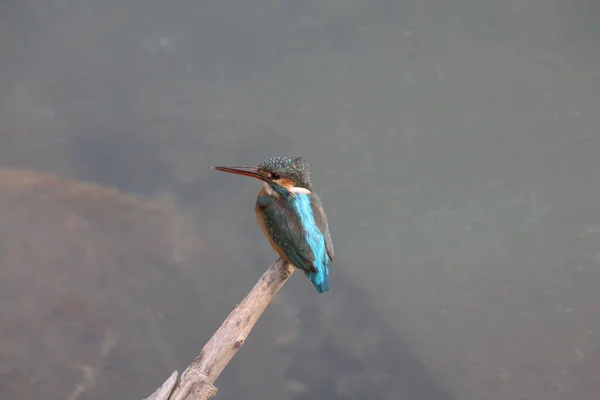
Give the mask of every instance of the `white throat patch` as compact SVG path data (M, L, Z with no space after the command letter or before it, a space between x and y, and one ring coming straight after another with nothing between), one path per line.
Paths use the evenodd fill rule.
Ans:
M277 198L279 197L279 194L273 190L269 184L265 182L263 182L263 185L264 189L268 195L273 196Z
M300 187L293 187L289 190L293 193L296 193L311 194L311 193L308 189Z

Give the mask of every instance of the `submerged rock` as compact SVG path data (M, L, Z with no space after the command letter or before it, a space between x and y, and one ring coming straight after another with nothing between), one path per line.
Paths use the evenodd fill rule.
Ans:
M197 296L196 290L176 273L175 268L199 259L202 243L193 226L179 213L166 206L136 199L111 188L63 179L53 175L33 171L2 169L0 173L0 316L2 322L2 339L0 349L0 398L23 399L101 399L101 393L128 398L154 386L153 380L158 383L165 372L179 366L160 326L186 305L185 297Z

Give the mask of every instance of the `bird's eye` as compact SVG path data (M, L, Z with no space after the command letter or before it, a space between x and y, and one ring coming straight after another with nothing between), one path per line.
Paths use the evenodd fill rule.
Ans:
M270 173L270 178L274 180L277 180L281 178L281 176L279 174L275 173Z

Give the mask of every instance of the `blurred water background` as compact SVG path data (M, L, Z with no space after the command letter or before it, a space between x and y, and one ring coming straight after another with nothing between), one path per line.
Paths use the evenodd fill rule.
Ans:
M275 256L256 225L252 211L258 183L211 171L211 164L255 164L271 156L302 155L312 164L314 185L327 211L336 253L330 293L319 297L299 273L289 281L218 382L220 399L373 399L460 400L597 399L600 388L600 206L600 5L590 0L305 0L169 0L9 0L0 4L0 162L4 167L36 170L72 180L7 173L1 176L2 293L0 349L0 395L14 399L139 399L151 393L173 369L183 369ZM107 195L102 188L81 189L76 182L87 181L121 190ZM148 211L146 200L160 201L170 211ZM23 226L22 249L10 241ZM21 188L41 187L41 196ZM60 298L60 308L44 306Z

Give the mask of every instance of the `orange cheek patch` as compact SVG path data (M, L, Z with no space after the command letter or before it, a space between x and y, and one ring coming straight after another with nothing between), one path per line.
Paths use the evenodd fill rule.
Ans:
M293 187L295 186L295 182L293 180L285 178L281 178L283 179L276 180L275 182L286 189L289 190Z

